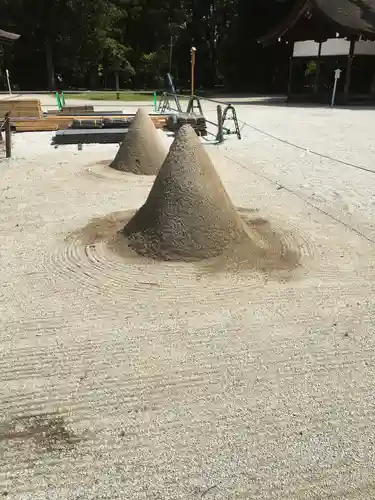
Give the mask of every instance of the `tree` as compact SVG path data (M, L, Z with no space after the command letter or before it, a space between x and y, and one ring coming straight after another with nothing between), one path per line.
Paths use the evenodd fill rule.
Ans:
M266 81L271 81L284 49L277 46L265 49L257 43L257 38L278 22L292 6L295 0L173 0L65 0L0 0L0 19L7 19L7 24L0 27L22 34L20 40L10 49L5 51L3 61L12 72L13 81L17 81L22 88L55 88L55 74L62 74L64 86L97 88L109 83L112 88L115 83L123 87L151 88L162 86L165 73L169 70L171 38L173 43L173 73L179 78L178 86L188 87L190 78L190 50L193 45L197 48L197 85L207 87L222 83L235 89L253 89L264 88Z

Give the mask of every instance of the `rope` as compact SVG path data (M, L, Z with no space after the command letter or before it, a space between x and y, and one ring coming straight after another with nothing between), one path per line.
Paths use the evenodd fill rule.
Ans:
M248 127L253 130L258 132L282 143L303 151L320 157L332 161L360 170L370 173L375 174L375 170L343 160L321 153L299 145L269 133L255 126L241 120L237 121L242 124L240 131L242 131L244 127ZM201 96L196 96L202 99L211 102L223 105L227 105L229 103ZM184 97L180 94L176 94L180 97Z
M277 182L270 178L248 167L234 158L229 156L224 155L225 158L235 163L239 166L248 171L259 177L260 177L277 186L284 189L304 202L308 205L315 209L319 212L352 231L358 235L372 244L375 245L375 241L357 229L353 227L320 208L290 188Z
M304 147L269 133L250 124L249 123L238 120L244 127L246 126L258 132L282 143L303 151L320 157L326 159L348 166L360 170L365 171L369 173L375 174L375 171L366 167L358 165L326 155L310 149Z
M343 160L310 149L299 145L287 140L281 138L265 131L255 126L241 120L237 121L242 124L240 131L242 133L243 128L247 127L257 132L267 136L277 141L308 153L312 154L325 159L336 162L349 167L364 171L370 173L375 174L375 170ZM219 104L223 105L227 105L229 103L221 101L201 96L195 96L200 99ZM172 94L166 93L169 95L175 95L179 97L189 97L189 96L178 94Z
M7 121L8 118L5 118L4 122L2 123L0 127L0 131L4 130L3 129L3 127Z
M284 189L296 197L322 214L328 217L341 225L347 229L355 233L375 246L375 241L357 229L344 222L336 217L315 205L307 199L302 196L285 185L281 185L277 182L258 172L251 169L232 157L224 155L224 157L257 176L262 178L275 185ZM360 170L370 173L375 174L375 171L365 167L332 157L304 147L269 133L261 129L241 120L237 121L243 125L240 130L241 132L245 126L257 132L267 136L277 141L303 151L317 156L332 161ZM200 99L206 100L214 103L226 105L227 103L208 98L197 96ZM176 94L179 98L181 95Z

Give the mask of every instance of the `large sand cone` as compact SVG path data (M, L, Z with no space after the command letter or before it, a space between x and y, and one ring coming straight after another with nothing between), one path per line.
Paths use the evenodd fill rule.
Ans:
M129 242L130 247L140 254L171 260L197 260L218 256L235 243L249 238L249 232L234 208L208 155L190 125L184 125L177 134L169 153L158 174L147 200L125 227L123 231Z
M156 175L158 172L166 156L166 150L156 129L151 119L144 109L139 109L114 159L110 165L114 169L127 172L144 175Z

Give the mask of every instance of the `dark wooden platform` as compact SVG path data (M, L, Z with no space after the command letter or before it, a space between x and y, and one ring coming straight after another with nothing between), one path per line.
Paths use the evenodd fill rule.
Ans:
M128 129L122 128L120 129L70 129L57 131L52 140L52 145L97 144L117 144L121 143Z

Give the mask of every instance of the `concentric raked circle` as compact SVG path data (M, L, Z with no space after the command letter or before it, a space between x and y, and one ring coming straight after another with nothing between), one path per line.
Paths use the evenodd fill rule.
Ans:
M101 219L94 219L89 224L66 237L64 241L57 242L46 264L52 273L59 275L61 279L77 282L87 290L99 290L107 297L137 297L141 300L145 299L172 302L177 296L180 305L185 301L191 301L191 296L199 286L200 300L216 302L222 300L231 301L246 289L261 286L264 282L264 277L283 281L291 279L306 271L313 252L306 238L293 228L289 230L282 230L278 227L273 227L257 213L241 211L241 216L261 232L266 228L278 237L279 245L275 251L275 262L280 261L280 265L260 266L249 264L245 253L240 254L240 258L233 259L231 254L195 263L187 262L159 261L139 256L130 250L123 235L119 232L134 213L124 212L117 212Z

